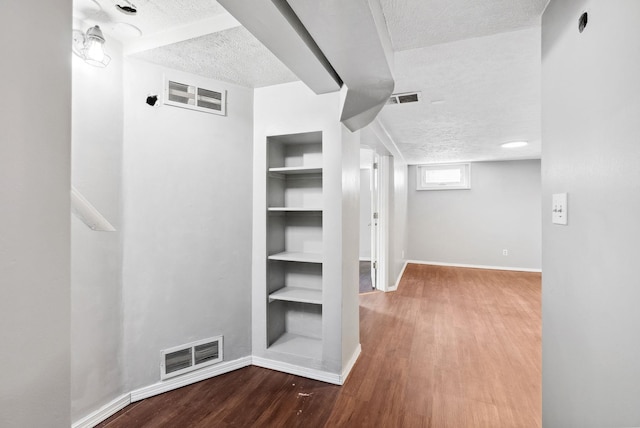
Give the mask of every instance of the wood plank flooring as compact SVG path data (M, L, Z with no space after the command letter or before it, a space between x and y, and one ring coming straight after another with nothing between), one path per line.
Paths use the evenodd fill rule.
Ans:
M407 268L398 290L392 293L372 293L360 296L361 339L362 353L346 383L341 387L256 367L249 367L132 404L100 425L104 428L137 427L418 427L443 428L492 427L541 427L541 359L540 274L430 266L410 264Z

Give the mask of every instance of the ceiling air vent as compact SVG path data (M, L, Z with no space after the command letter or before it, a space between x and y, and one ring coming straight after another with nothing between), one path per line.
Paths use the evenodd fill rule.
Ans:
M169 79L165 79L165 99L164 104L184 108L220 115L226 115L226 90L220 90L208 89L184 83Z
M400 104L411 103L420 101L421 96L421 92L412 92L410 93L404 93L392 94L386 104L389 105L396 104Z
M167 349L161 351L161 379L163 380L223 361L223 336L219 336L212 338L206 339Z

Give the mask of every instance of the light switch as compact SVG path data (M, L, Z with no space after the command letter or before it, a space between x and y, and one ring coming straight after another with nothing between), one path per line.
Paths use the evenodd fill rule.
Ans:
M567 193L562 193L558 194L552 194L552 223L557 224L563 225L567 225L568 210L567 201Z

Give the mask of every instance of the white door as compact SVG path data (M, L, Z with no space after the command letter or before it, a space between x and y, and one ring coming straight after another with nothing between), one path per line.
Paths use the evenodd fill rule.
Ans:
M379 260L378 252L379 210L379 178L378 155L374 153L374 158L373 165L371 169L371 177L370 181L371 185L371 218L370 222L371 226L370 230L371 236L371 279L373 288L377 288L377 284Z

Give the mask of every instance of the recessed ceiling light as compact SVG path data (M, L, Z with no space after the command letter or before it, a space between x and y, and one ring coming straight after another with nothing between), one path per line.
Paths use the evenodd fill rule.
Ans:
M502 144L501 143L501 147L506 148L519 148L528 145L528 142L522 141L516 141L514 142L510 142Z

